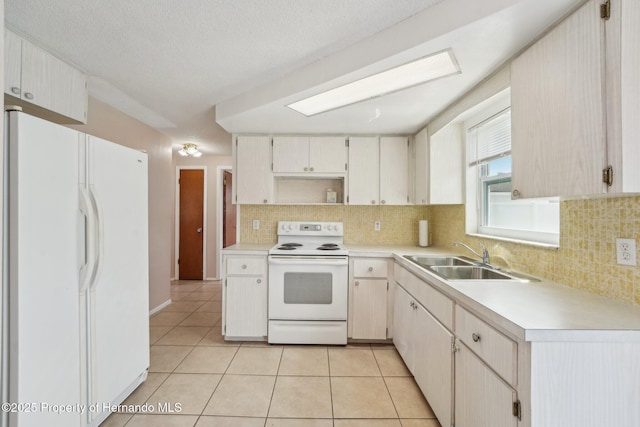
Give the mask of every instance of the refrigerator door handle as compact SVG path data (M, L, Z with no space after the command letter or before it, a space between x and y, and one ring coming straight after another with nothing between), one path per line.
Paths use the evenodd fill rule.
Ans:
M94 230L94 234L95 238L94 242L94 246L96 253L94 269L90 286L90 290L95 290L97 283L97 279L103 266L104 250L104 240L103 217L98 201L96 197L95 187L92 183L89 187L89 194L92 202L96 226Z
M80 292L83 293L89 288L94 275L96 260L96 246L95 242L96 230L96 226L95 213L92 201L85 187L82 184L79 188L79 206L81 213L86 217L85 228L85 262L80 269Z

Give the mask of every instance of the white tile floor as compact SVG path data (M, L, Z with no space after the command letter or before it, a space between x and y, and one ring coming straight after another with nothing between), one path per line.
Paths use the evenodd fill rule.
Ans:
M147 405L153 412L124 412L111 415L102 425L106 427L165 427L254 427L441 427L394 347L390 345L350 345L345 347L321 346L274 346L264 343L240 342L225 342L221 335L221 287L219 282L180 282L172 284L172 304L150 318L151 364L148 379L123 403L127 405ZM173 413L161 412L158 403L181 409Z

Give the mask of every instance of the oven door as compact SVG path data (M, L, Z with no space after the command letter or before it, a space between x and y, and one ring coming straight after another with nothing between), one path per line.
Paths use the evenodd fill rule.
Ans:
M330 258L326 257L298 256L269 256L269 319L274 320L347 320L348 273L348 258L339 256Z

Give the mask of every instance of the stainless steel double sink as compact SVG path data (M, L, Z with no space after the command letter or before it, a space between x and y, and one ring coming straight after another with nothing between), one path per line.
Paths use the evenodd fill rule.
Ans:
M521 282L528 281L539 281L538 279L512 272L507 273L500 271L490 266L481 264L469 258L462 256L448 256L444 257L412 255L405 255L404 258L425 269L432 272L446 280L513 280Z

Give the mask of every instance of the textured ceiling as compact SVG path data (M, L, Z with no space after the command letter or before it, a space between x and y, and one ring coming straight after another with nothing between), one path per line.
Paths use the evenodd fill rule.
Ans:
M215 105L234 105L236 99L263 94L269 85L284 86L306 67L321 67L341 52L347 52L386 30L403 25L448 3L453 6L466 0L54 0L5 0L5 19L8 27L84 70L90 75L90 94L168 134L177 144L189 139L198 142L206 154L230 154L229 135L215 123ZM519 2L515 0L476 0L479 18L488 4L498 10ZM367 46L368 51L393 47L398 40L379 39L375 47ZM262 104L251 106L242 123L248 122L259 106L277 101L268 95ZM357 62L368 58L351 55L355 61L345 74L367 65ZM546 3L561 3L563 9L579 0L541 0ZM436 22L454 18L450 16L435 15L431 18ZM278 118L270 119L266 110L261 121L276 123ZM226 126L228 130L243 131L242 125ZM529 31L539 31L548 21ZM336 77L327 67L330 80ZM279 126L278 131L287 131L286 126Z

